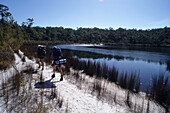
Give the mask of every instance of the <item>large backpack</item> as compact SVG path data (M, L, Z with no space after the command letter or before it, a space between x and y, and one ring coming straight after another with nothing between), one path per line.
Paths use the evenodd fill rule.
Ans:
M39 46L38 49L38 57L43 57L41 58L45 57L46 53L46 48L43 46Z
M53 56L52 56L54 60L60 60L62 57L61 49L59 48L54 48L53 52Z

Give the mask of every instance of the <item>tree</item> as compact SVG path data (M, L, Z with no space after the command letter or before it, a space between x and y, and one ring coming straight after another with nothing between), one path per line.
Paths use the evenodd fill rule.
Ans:
M0 4L0 13L1 17L0 26L0 55L1 53L0 57L1 61L0 62L0 70L2 69L6 69L10 64L14 62L14 55L12 51L11 53L11 47L14 50L18 50L22 44L23 38L23 33L22 35L21 27L17 24L12 17L11 13L7 11L10 9L7 6Z
M10 18L12 14L9 12L8 13L9 8L7 6L0 4L0 9L1 21L8 21L8 18Z

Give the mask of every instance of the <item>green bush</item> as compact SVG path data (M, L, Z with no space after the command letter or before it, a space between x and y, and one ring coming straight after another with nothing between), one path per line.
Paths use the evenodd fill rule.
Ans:
M0 23L0 60L1 58L0 65L0 70L6 69L6 68L10 66L10 64L14 62L15 58L14 60L14 54L13 50L15 51L19 49L23 42L23 35L21 29L21 27L12 19L11 19L12 17L10 13L8 12L9 8L8 7L1 4L0 5L0 10L1 14Z

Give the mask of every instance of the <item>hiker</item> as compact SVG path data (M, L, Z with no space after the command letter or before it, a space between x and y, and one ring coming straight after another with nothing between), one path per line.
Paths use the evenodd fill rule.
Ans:
M46 53L46 47L42 45L38 45L37 50L38 56L37 61L38 59L39 69L41 67L40 62L41 61L42 66L42 70L44 70L44 60Z
M56 46L53 47L53 52L51 56L53 60L52 64L53 68L53 73L52 78L56 77L55 76L55 72L56 68L57 67L61 75L60 81L64 80L63 79L63 72L61 68L61 65L59 61L62 57L61 49Z

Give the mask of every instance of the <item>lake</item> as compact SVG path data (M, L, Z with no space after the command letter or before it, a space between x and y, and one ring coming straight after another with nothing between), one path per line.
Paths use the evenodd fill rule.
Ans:
M170 75L170 48L156 47L135 47L117 46L97 45L88 45L84 44L76 45L70 44L72 45L66 44L64 45L56 45L59 47L64 51L69 53L78 58L81 60L86 60L96 61L102 63L106 63L110 68L115 65L115 68L119 70L120 73L124 73L127 72L128 74L133 73L135 73L140 76L141 82L141 90L143 91L147 91L146 87L150 86L152 83L152 77L155 76L159 76L160 74L164 74L164 75L169 77ZM169 79L169 83L170 85L170 81Z

